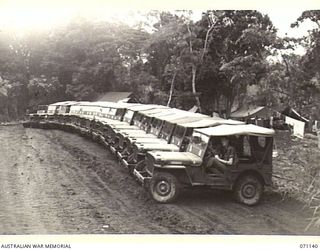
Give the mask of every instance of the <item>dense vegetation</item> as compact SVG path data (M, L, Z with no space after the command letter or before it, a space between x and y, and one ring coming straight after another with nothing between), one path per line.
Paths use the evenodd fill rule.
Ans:
M319 109L320 77L320 11L305 11L293 26L297 26L307 18L318 25L307 37L298 40L287 38L279 38L273 25L268 16L255 11L229 11L208 11L203 14L201 20L194 22L190 17L190 12L182 11L173 13L153 11L146 14L142 20L154 20L150 22L140 22L133 26L117 23L100 22L77 18L68 24L46 32L25 34L21 37L5 31L0 31L0 121L19 119L24 116L27 109L32 110L39 104L45 104L63 100L90 100L99 93L109 91L132 91L143 103L158 103L188 109L195 105L204 113L225 112L228 116L233 108L248 104L278 106L283 107L290 105L308 115L316 116ZM296 45L303 45L307 52L301 56L294 54L293 50Z

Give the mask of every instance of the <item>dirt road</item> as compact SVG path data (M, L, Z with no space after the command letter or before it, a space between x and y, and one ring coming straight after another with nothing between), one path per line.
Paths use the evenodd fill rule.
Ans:
M266 193L260 205L253 207L247 207L237 203L232 199L232 195L227 192L219 192L198 190L186 191L175 204L161 205L150 199L146 191L120 166L109 152L101 146L77 135L56 130L25 129L21 126L1 126L0 131L0 234L89 234L144 233L239 234L279 234L320 235L320 230L315 228L304 231L312 214L297 201L282 201L280 196L270 191Z

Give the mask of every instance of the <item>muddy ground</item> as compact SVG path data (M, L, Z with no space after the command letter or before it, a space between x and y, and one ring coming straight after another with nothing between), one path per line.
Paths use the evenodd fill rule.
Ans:
M272 190L267 190L260 204L254 207L249 207L236 203L229 192L224 192L197 190L190 190L183 192L179 200L174 204L160 205L151 200L146 191L128 174L127 170L121 167L110 153L103 147L78 135L56 130L24 129L21 125L0 127L0 234L112 234L125 233L152 234L157 233L164 234L249 234L268 235L272 234L283 235L320 235L320 228L311 227L305 231L313 212L297 200L289 199L283 200L281 195Z

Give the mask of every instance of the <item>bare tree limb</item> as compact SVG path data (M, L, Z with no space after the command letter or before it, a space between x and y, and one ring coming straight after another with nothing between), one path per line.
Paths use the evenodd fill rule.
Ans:
M190 36L189 45L189 50L191 54L193 52L192 43L191 39L192 33L190 29L189 23L187 23L187 28Z
M209 29L207 30L204 46L203 51L201 57L201 62L203 62L204 57L207 51L208 42L209 36L212 30L213 30L215 26L212 15L211 13L210 17L208 17L210 25Z
M171 103L174 88L174 84L177 73L177 70L175 70L173 77L172 76L170 91L169 98L167 104L168 108L170 104L170 101Z
M201 105L199 97L196 94L196 79L197 67L195 62L192 62L192 91L194 95L196 102L198 108L201 113ZM193 52L191 36L192 36L192 33L190 29L189 23L188 22L187 27L190 37L189 44L189 48L191 56L193 56L192 54Z
M281 52L281 56L284 61L284 62L286 66L286 71L289 76L290 74L289 66L288 62L282 53Z
M271 88L269 89L272 91L277 92L288 96L290 97L292 96L288 93L284 92L284 91Z

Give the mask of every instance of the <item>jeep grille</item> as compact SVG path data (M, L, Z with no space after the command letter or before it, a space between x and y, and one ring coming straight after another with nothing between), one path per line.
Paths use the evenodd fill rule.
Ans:
M133 152L133 159L136 163L138 160L138 151L139 153L137 146L135 145L133 145L133 150L132 148Z
M146 158L146 168L149 173L153 173L154 165L153 157L151 155L147 155Z

